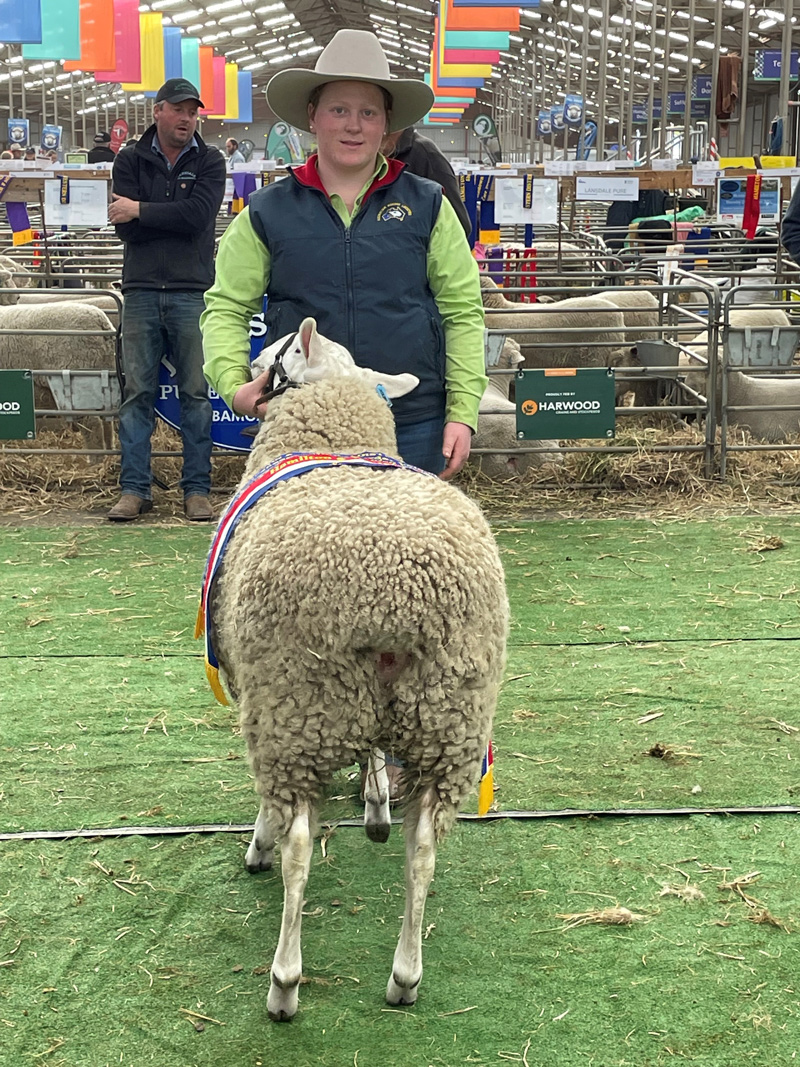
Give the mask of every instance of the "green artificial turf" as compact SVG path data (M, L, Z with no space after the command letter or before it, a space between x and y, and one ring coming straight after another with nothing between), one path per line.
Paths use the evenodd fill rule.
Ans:
M242 864L246 841L238 835L0 842L0 1066L88 1067L123 1064L165 1067L446 1067L515 1063L530 1067L660 1067L686 1061L706 1067L771 1066L800 1059L796 872L800 825L794 816L704 817L460 824L443 843L425 919L425 976L415 1009L388 1009L383 1000L403 904L402 838L395 829L387 846L370 845L360 830L340 828L316 847L304 910L304 982L297 1021L277 1027L266 1020L267 971L277 938L282 900L280 871L248 877ZM495 722L497 807L539 809L793 804L800 793L796 683L798 521L775 519L657 523L643 520L506 524L498 528L513 614L508 669ZM253 821L256 801L233 711L213 702L192 633L208 530L140 526L129 528L1 529L0 539L0 831ZM325 817L356 813L355 782L343 771L332 784ZM627 925L569 925L564 918L619 905L642 917Z
M555 522L506 525L497 531L513 610L509 665L495 723L497 806L506 809L725 806L795 803L800 791L797 720L794 703L798 594L792 581L800 523L782 519L703 522ZM0 637L4 682L0 697L0 832L116 825L176 825L252 821L256 802L233 711L216 705L205 682L193 625L208 530L139 527L132 529L9 529L0 531ZM358 814L353 776L343 771L332 786L326 817Z
M687 1061L703 1067L790 1064L800 1049L796 867L800 836L797 819L779 816L762 822L720 817L475 825L457 828L443 843L425 916L424 975L416 1007L391 1011L383 1000L402 909L402 839L395 830L386 846L370 845L359 830L339 830L326 842L326 859L316 845L304 909L304 971L299 1014L292 1024L272 1025L266 1018L267 972L279 929L282 889L279 871L249 877L242 866L244 843L236 836L5 844L0 942L0 1061L66 1067L155 1064L159 1067L410 1067L521 1064L532 1066L663 1067ZM620 905L641 918L628 925L570 925L563 915L577 916ZM742 888L750 903L728 885L758 871Z

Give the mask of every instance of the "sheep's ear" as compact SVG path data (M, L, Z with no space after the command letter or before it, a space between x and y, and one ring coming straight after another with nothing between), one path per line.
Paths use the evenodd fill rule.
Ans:
M301 324L298 331L298 340L301 347L304 358L308 361L312 346L318 337L316 320L312 317L307 317Z
M407 373L393 375L374 371L370 369L354 366L349 373L367 385L374 388L382 384L389 399L396 399L409 393L419 385L419 379L414 375Z

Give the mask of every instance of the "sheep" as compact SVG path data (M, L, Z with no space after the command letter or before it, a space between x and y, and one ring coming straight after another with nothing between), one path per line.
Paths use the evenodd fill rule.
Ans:
M632 347L634 354L636 345L641 341L659 339L659 303L656 297L646 289L629 286L622 289L614 290L610 289L602 291L603 299L613 304L621 310L626 330L626 343ZM659 398L659 381L652 378L645 379L641 377L618 387L618 394L633 388L635 406L656 406ZM635 357L631 362L635 364L640 363Z
M505 450L494 455L472 456L469 464L495 480L504 480L522 475L530 468L543 466L547 463L562 464L563 460L557 441L518 441L516 434L516 405L509 399L510 377L491 376L480 403L477 431L472 440L472 449L492 448ZM511 338L506 338L497 366L500 370L515 368L524 361L519 345ZM517 454L515 449L532 446L551 449L547 452Z
M514 340L520 345L527 367L574 367L635 365L635 360L625 342L625 324L622 312L603 297L592 295L561 301L542 309L514 303L506 299L489 277L481 275L482 296L486 314L486 326L492 330L512 331L523 329L535 329L542 332L512 334ZM571 331L575 328L596 328L596 341L584 334L575 335Z
M19 289L31 287L33 283L33 277L30 270L24 265L12 257L5 255L0 255L0 266L13 274L18 275L13 280L12 284ZM7 284L3 281L3 285Z
M14 332L0 334L0 368L36 370L107 369L114 372L116 367L116 331L104 312L94 306L63 301L39 306L33 305L0 306L0 330ZM109 443L110 427L98 419L79 423L86 448L104 447ZM40 376L33 382L36 408L56 408L57 404L49 387ZM30 334L32 330L66 330L79 331L79 335L58 337L52 334Z
M800 403L800 381L794 376L777 376L751 375L738 370L728 372L728 405L792 404ZM800 430L800 411L775 410L759 412L729 412L729 425L749 429L754 436L771 442L783 440L789 434ZM681 366L687 369L684 378L686 385L701 395L706 395L708 388L708 373L722 373L719 359L708 365L708 334L701 333L687 343L691 355L684 353L680 357ZM747 308L730 308L729 321L732 328L765 329L790 326L791 322L786 313L778 308ZM721 387L717 386L716 419L721 418ZM703 367L701 371L691 369L698 366Z
M405 762L406 910L385 997L390 1004L414 1004L422 974L421 937L424 903L434 871L436 845L478 777L503 671L509 611L499 555L487 523L476 505L448 482L412 470L335 466L288 479L256 501L236 528L206 602L211 606L213 640L222 677L237 704L261 804L245 863L251 873L271 868L276 840L281 840L285 895L281 932L272 966L267 1008L272 1021L290 1020L297 1012L301 965L300 929L303 899L310 866L315 818L324 786L338 768L369 760L364 827L371 840L387 840L390 824L383 750L390 750ZM413 375L383 375L355 366L348 352L318 336L313 318L304 320L296 337L277 340L266 352L272 360L289 341L281 360L291 382L308 382L269 401L239 488L286 453L397 453L392 415L376 386L391 396L404 395L418 384Z
M22 290L16 300L17 305L40 305L78 301L104 311L112 324L116 325L120 318L120 308L124 298L119 293L119 299L109 294L107 290L94 290L90 289L71 291L72 295L68 296L62 291L34 290Z

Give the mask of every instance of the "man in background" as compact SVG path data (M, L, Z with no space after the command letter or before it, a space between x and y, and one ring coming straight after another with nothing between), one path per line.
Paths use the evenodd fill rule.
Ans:
M241 164L245 163L245 159L243 153L239 150L238 141L233 138L229 138L226 143L226 151L230 170L236 164Z
M203 372L203 355L199 319L204 307L203 294L213 284L215 221L224 195L226 176L224 159L217 149L207 146L196 132L198 111L204 106L194 85L181 77L167 80L157 93L153 113L155 121L133 147L121 149L114 164L109 219L125 246L122 276L122 362L125 384L118 425L121 449L120 498L107 516L113 522L131 521L152 509L151 437L155 426L155 404L160 363L167 343L175 370L180 407L180 429L183 445L182 486L186 519L205 522L214 519L210 502L212 409Z
M94 137L94 147L89 151L87 160L89 164L104 162L113 162L116 158L115 153L111 150L110 145L111 138L108 132L98 131Z
M432 140L418 133L412 126L404 130L394 132L385 136L381 148L382 154L388 158L392 157L404 163L411 173L434 181L440 185L445 195L452 204L468 238L472 228L468 213L460 195L458 181L448 160Z

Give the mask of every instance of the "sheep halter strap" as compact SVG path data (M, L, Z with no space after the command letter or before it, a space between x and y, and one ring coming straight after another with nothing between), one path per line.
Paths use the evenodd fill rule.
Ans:
M241 516L267 492L281 482L319 468L347 466L366 467L381 470L403 469L430 477L434 475L382 453L364 452L357 454L292 453L280 456L274 463L258 472L233 499L221 518L213 539L205 570L200 604L195 630L195 639L205 634L205 668L209 683L218 702L227 706L228 701L219 678L219 665L213 647L213 626L209 611L211 589L230 539Z

